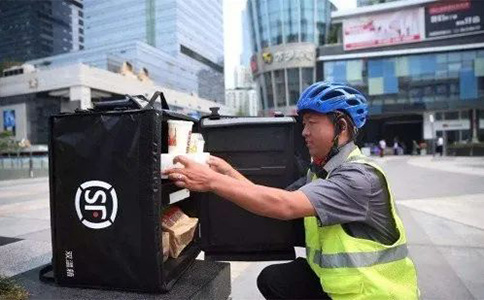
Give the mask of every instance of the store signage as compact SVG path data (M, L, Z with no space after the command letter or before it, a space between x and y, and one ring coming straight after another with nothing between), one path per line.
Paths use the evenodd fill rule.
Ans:
M425 17L426 37L430 38L434 37L449 36L466 33L479 32L483 30L484 20L484 2L482 1L460 0L462 1L446 1L442 4L436 4L427 6L425 10Z
M398 44L422 41L424 38L424 12L423 8L415 8L395 12L371 15L364 16L348 19L343 21L343 42L345 51L374 47L388 46Z
M75 206L78 217L82 224L87 227L93 229L102 229L111 226L114 222L117 214L118 206L118 201L115 189L108 183L97 180L93 180L82 183L78 188L75 197Z
M264 72L289 68L309 67L314 68L316 61L316 48L314 44L306 43L295 43L293 44L279 45L265 49L256 56L257 61L251 61L251 69L253 74Z
M315 55L314 51L306 50L288 50L284 51L279 51L274 53L266 52L262 54L263 61L267 64L272 64L273 61L280 63L288 62L293 60L302 61L314 61L314 57Z
M273 57L272 53L268 52L264 52L262 55L262 56L264 63L269 64L271 64L273 61Z

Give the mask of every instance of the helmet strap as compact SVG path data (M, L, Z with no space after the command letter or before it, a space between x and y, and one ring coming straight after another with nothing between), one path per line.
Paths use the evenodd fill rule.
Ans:
M337 113L331 114L331 116L334 127L334 137L332 141L332 145L329 152L325 158L323 163L326 163L333 157L338 154L341 148L339 145L339 139L342 129L339 123L339 120L343 119L343 115L341 113L335 112Z

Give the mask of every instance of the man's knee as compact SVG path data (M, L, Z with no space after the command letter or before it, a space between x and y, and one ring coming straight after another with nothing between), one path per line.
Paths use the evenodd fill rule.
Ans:
M272 298L273 296L271 291L270 284L271 274L270 276L272 266L267 266L269 267L264 268L259 274L257 278L257 286L262 295L266 298Z

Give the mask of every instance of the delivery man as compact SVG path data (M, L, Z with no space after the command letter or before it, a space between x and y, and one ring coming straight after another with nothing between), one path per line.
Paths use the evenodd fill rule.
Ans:
M195 191L212 192L255 214L283 220L290 220L304 217L307 258L300 258L288 263L268 266L260 274L257 280L259 290L267 298L308 299L418 299L417 277L414 265L408 256L405 231L396 210L394 201L386 176L382 169L363 155L353 142L359 130L366 122L368 111L365 96L356 89L341 83L317 82L307 88L302 94L297 104L298 114L302 115L304 128L303 134L312 159L312 163L306 184L296 191L290 191L258 185L251 182L220 158L212 157L209 162L210 168L180 156L174 159L184 165L184 169L171 169L166 172L176 185Z

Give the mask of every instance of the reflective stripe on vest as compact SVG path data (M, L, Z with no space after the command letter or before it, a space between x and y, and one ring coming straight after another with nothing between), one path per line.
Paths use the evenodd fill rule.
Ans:
M323 268L350 268L367 267L379 264L382 264L399 260L406 258L408 254L408 250L406 244L402 244L392 248L371 252L340 253L332 254L322 254L321 250L315 250L313 263ZM310 257L308 253L312 250L307 247L307 257Z

